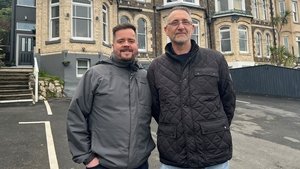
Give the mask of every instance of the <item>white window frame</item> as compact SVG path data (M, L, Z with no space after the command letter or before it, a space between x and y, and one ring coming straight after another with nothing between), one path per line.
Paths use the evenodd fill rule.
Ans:
M53 24L56 23L52 21L57 20L58 20L58 31L60 31L59 28L60 30L59 25L60 27L59 21L60 15L59 17L60 13L60 8L59 10L60 6L59 7L60 2L59 1L55 3L52 3L52 0L50 0L50 5L49 5L50 7L49 12L50 10L50 14L49 17L50 15L49 19L50 17L49 23L50 27L49 25L49 39L52 40L58 40L60 35L60 32L58 32L58 37L53 37L53 29L52 31ZM54 7L58 7L58 16L54 17L52 17L52 8L56 8Z
M199 5L199 0L192 0L195 2L187 2L187 0L173 0L172 2L168 2L168 0L164 0L164 5L171 4L184 3L188 4Z
M35 7L36 7L36 0L17 0L17 5L20 6Z
M255 19L258 19L259 14L258 11L258 4L257 0L252 0L252 5L251 3L252 7L252 14Z
M220 1L223 1L221 0L215 0L215 6L216 12L220 12L234 10L240 10L244 11L246 10L245 7L245 0L240 0L242 1L241 8L242 9L235 9L235 6L234 5L236 0L227 0L228 5L227 3L228 8L227 10L223 10L221 11L220 7L220 3L224 3Z
M248 30L246 26L242 26L242 25L238 27L239 35L239 49L240 53L248 53ZM241 50L241 41L242 41L246 44L244 44L246 49L245 51ZM245 39L241 38L240 33L244 33L245 35Z
M285 2L284 0L279 0L279 12L280 16L284 16L286 11Z
M199 21L196 19L192 19L192 22L194 26L194 32L192 34L192 39L194 39L196 43L200 46L200 21Z
M262 57L262 34L259 32L258 31L255 35L255 42L256 56L258 57Z
M74 2L74 0L72 0L72 39L79 40L84 40L82 41L88 40L92 40L93 34L93 21L92 2L94 1L90 1L90 4L81 3L77 2ZM73 25L74 25L74 19L81 19L88 20L90 24L87 24L87 25L86 29L91 32L87 32L89 36L86 37L74 36L76 32L76 31ZM90 17L74 17L74 12L73 14L74 9L74 6L77 6L86 7L89 12Z
M138 51L141 52L147 52L147 23L145 19L143 18L139 18L137 21L137 25L138 25L137 29L138 45ZM140 28L139 21L143 21L144 25L144 32L140 32ZM145 45L144 48L141 48L140 43L141 45L140 41L139 43L140 37L144 37L143 40Z
M293 22L299 22L299 15L298 4L296 0L293 0L292 3L292 12L291 10L293 17Z
M76 77L80 78L81 77L85 74L83 73L79 73L79 69L86 69L85 73L90 67L90 60L88 59L77 59L76 62ZM86 61L87 65L85 66L79 66L78 63L80 61Z
M299 36L297 37L296 38L297 48L298 46L297 50L298 49L297 57L300 57L300 36Z
M220 35L219 33L220 37L220 51L223 53L231 53L232 52L231 37L231 30L230 26L224 26L219 29ZM229 40L230 42L230 50L228 51L222 51L222 42L224 41L228 41ZM222 39L222 33L224 33L225 32L229 32L229 39L225 39ZM225 30L221 30L223 29L225 29L223 28L229 28Z
M102 25L103 29L102 30L103 32L102 37L103 35L102 39L105 44L109 44L109 30L108 32L109 26L109 9L107 5L103 4L102 7L102 16L103 14L102 21L103 24Z
M267 15L268 11L267 8L267 4L266 0L262 0L262 5L261 3L262 9L262 18L260 19L264 20L267 20Z
M271 54L271 49L270 51L271 43L271 36L268 32L266 35L266 57L269 58L270 58Z

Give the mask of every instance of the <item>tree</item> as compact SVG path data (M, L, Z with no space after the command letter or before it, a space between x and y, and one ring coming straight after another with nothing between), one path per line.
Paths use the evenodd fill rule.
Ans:
M276 46L270 47L271 55L272 53L271 59L271 63L276 64L277 66L281 65L282 66L293 67L295 64L296 60L296 56L295 56L288 51L285 46L281 45L281 37L280 37L282 30L283 26L287 24L288 22L288 18L291 14L291 12L290 11L286 11L283 16L276 16L273 20L274 26L276 27L277 31L276 30L278 41L278 47Z

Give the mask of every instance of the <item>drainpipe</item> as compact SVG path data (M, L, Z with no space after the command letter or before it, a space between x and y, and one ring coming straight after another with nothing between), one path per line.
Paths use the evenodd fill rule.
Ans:
M270 7L271 21L272 26L273 38L273 46L276 47L277 46L276 39L276 32L274 22L274 9L272 0L270 0Z
M12 9L11 24L10 41L10 51L9 64L11 64L13 60L13 57L15 56L16 44L15 46L16 42L16 38L15 40L16 32L16 27L15 29L16 25L16 1L14 0L12 0Z
M157 37L156 32L157 28L155 27L157 27L156 14L156 5L155 0L153 0L153 28L154 26L153 32L154 46L154 56L157 57Z
M206 0L206 11L205 9L206 13L205 11L207 22L207 26L208 32L207 30L208 34L207 37L208 41L209 45L208 43L208 47L212 49L212 45L211 32L211 25L212 19L210 15L209 0Z

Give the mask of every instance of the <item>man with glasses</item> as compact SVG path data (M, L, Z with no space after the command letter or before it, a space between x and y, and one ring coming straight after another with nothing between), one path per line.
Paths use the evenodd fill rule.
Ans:
M218 52L208 49L200 48L191 37L194 30L190 10L184 7L176 7L172 9L167 17L167 23L164 29L171 42L166 45L164 54L156 59L150 64L147 75L152 95L152 115L158 123L157 140L158 149L160 154L161 169L192 169L196 168L215 169L229 169L228 160L232 159L232 140L230 130L230 125L234 115L236 97L233 88L233 84L230 75L227 63L223 55Z

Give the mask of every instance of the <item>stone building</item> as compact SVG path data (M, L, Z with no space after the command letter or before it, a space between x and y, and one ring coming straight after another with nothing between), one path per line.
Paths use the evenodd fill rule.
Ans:
M181 5L190 8L192 15L192 21L196 28L192 38L202 47L215 49L223 53L230 67L234 68L246 66L251 66L264 63L270 63L270 46L281 44L286 46L290 51L299 57L300 49L300 39L299 4L298 0L35 0L24 1L20 0L14 0L15 17L14 37L35 37L35 50L26 51L33 53L37 57L40 69L54 75L61 77L65 83L65 94L71 96L80 78L87 69L98 61L100 57L109 56L112 50L112 28L118 23L129 22L135 25L137 29L139 48L139 60L146 63L164 52L164 47L169 41L164 32L165 20L167 15L172 7ZM280 35L276 35L277 28L272 24L272 18L287 10L292 11L292 15L288 18L288 24L284 26ZM10 57L17 67L23 64L18 63L23 47L30 44L20 38L14 40L12 45L13 51L17 54ZM30 15L28 9L34 9L34 14ZM24 64L32 67L31 62Z

